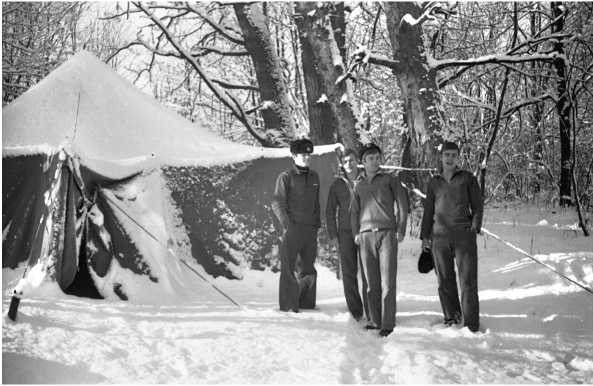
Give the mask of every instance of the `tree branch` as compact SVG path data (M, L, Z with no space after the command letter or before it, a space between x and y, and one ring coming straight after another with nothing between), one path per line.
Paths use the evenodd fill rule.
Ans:
M204 56L213 53L224 56L247 56L250 54L246 51L227 51L212 47L202 46L192 46L192 56L197 57ZM199 50L204 51L199 53L193 52L194 49Z
M263 146L272 147L276 144L263 137L253 129L244 111L234 97L226 92L223 94L205 72L188 51L183 47L179 43L174 37L167 27L163 25L162 21L157 17L141 2L134 2L133 4L144 12L161 30L165 35L172 46L179 52L180 56L186 60L196 71L205 82L208 87L213 93L243 124L251 135Z
M552 53L550 54L538 54L517 56L507 55L487 55L475 58L467 59L450 59L436 60L432 58L428 59L428 64L432 70L441 70L448 67L467 66L474 66L486 64L520 63L539 61L552 62L562 57L556 53Z
M223 36L232 42L241 45L245 44L244 40L240 37L234 36L224 29L224 28L211 18L192 5L188 3L187 5L189 10L201 17L204 20L213 28Z
M241 89L246 90L259 91L259 88L255 86L247 85L233 84L220 80L216 79L212 79L212 82L216 83L223 87L227 89Z

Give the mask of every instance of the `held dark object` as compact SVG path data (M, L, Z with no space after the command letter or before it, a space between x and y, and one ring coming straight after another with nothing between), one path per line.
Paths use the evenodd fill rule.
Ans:
M20 305L20 297L15 291L12 296L10 304L8 313L8 317L13 321L17 320L16 319L19 303Z
M418 271L421 273L427 273L431 271L434 267L434 263L432 253L430 249L424 249L421 254L418 260Z

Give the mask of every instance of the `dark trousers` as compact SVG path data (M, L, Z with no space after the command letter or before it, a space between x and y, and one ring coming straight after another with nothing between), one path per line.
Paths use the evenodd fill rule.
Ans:
M367 283L363 270L360 268L362 285L362 300L359 292L358 275L360 262L358 248L354 242L351 230L340 230L338 234L338 239L341 271L345 297L348 309L354 318L359 319L365 314L368 318Z
M477 283L477 254L476 233L468 229L464 229L452 232L450 236L434 236L432 244L432 249L435 262L435 270L438 280L438 292L445 320L459 320L462 315L464 325L473 331L477 331L479 327L479 305ZM455 259L460 283L461 295L461 305L459 300L454 261Z
M371 322L382 329L389 330L393 329L395 325L396 305L396 285L397 263L397 240L395 230L383 230L381 231L366 232L361 233L360 242L360 251L364 274L367 280L368 286L367 297L368 295L368 306Z
M280 245L281 268L279 288L279 300L280 310L285 311L293 310L297 312L300 308L311 309L315 308L316 302L316 283L317 273L314 267L314 263L317 256L317 228L311 226L291 225L284 234Z

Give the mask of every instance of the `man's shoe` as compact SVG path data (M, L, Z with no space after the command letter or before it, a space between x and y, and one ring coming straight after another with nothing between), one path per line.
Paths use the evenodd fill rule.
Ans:
M454 319L445 319L444 321L444 325L448 327L455 325L461 324L459 323L461 322L457 319L453 318Z
M474 332L478 332L480 331L479 326L474 326L466 325L471 332L476 333Z
M376 330L380 329L380 327L370 324L367 324L365 327L366 330Z
M392 333L393 331L393 329L381 329L379 333L380 336L382 337L386 337Z

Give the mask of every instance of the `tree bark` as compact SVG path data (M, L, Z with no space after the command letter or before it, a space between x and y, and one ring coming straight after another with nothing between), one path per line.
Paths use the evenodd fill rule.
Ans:
M351 102L353 97L349 80L336 82L347 72L334 31L332 24L332 16L335 23L339 23L340 16L336 16L336 7L331 3L324 3L320 6L315 2L298 2L295 6L295 17L302 49L302 60L308 106L311 139L317 144L326 144L340 142L346 146L356 149L360 148L356 127L358 122ZM343 31L336 31L341 34Z
M411 25L401 19L408 13L416 19L422 14L422 9L414 2L384 2L383 6L385 10L388 31L393 53L393 59L400 63L392 69L397 79L402 95L402 101L405 119L408 131L404 143L404 153L406 157L402 159L402 166L409 167L438 167L438 156L437 145L443 140L441 122L438 112L439 101L434 71L429 71L422 36L421 24ZM402 174L402 179L407 182L420 183L412 173L406 175Z
M235 3L234 8L236 16L243 34L245 47L251 56L256 73L262 102L261 112L267 133L276 130L292 139L295 135L295 127L292 109L289 102L287 86L283 78L282 67L275 47L270 37L270 33L266 23L266 18L259 3Z
M570 119L571 107L567 93L566 66L564 58L564 45L561 40L557 40L554 44L554 50L561 56L554 61L554 65L557 75L557 84L558 100L556 105L559 121L560 143L561 151L559 204L563 207L572 205L571 194L571 146L570 142L571 128ZM564 30L565 12L565 6L560 2L551 2L552 16L555 20L552 26L552 33L560 33Z

